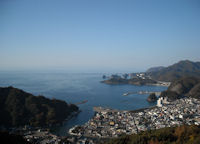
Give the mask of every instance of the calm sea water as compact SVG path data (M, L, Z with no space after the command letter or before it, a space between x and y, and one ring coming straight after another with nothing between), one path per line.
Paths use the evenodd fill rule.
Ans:
M108 85L99 82L102 80L102 74L77 73L76 74L68 73L28 73L24 72L18 73L10 72L4 73L6 72L0 72L0 87L13 86L23 90L36 95L43 95L49 98L55 98L59 99L64 100L68 103L78 103L85 100L88 100L88 102L84 104L79 105L81 112L78 116L73 118L67 122L58 130L58 134L65 135L69 128L75 125L79 125L83 124L89 120L94 114L93 109L94 106L100 106L123 110L133 110L151 106L156 104L154 103L149 104L146 100L149 95L141 95L133 94L135 95L122 96L125 92L146 91L162 91L166 89L166 87L150 86L144 86L122 85Z

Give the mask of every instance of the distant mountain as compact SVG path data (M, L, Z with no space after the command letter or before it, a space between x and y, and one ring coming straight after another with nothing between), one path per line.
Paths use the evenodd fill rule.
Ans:
M186 96L194 98L199 98L200 100L200 79L196 77L186 77L182 78L176 81L172 82L170 86L169 86L167 90L161 93L161 97L167 97L171 99L172 100L174 100L183 96Z
M151 72L155 72L163 69L164 68L166 67L160 66L156 67L149 68L146 72L148 73Z
M200 77L200 62L194 62L187 60L185 60L164 68L161 68L159 71L158 69L155 71L147 72L148 75L150 75L152 79L163 81L168 81L172 82L173 81L183 77L190 76Z
M111 78L107 80L102 81L102 83L110 84L111 85L124 84L139 85L148 85L157 84L157 82L155 80L149 79L136 78L126 79L120 77L118 78Z
M44 97L45 96L35 96L29 93L27 93L19 89L11 87L7 87L5 88L0 88L0 117L1 115L0 122L0 126L5 126L9 127L18 126L28 125L37 126L46 126L58 123L60 123L64 120L73 112L78 111L78 107L77 106L72 104L68 104L64 101L53 99L52 100Z

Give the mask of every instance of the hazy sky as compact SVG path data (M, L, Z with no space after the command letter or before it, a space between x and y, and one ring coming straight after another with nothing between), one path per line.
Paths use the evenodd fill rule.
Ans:
M95 72L99 71L103 72L114 71L133 71L144 70L152 66L168 65L184 59L196 61L200 61L200 1L198 0L112 0L0 0L0 70L50 69L64 69L70 71L78 71L83 72L88 71Z

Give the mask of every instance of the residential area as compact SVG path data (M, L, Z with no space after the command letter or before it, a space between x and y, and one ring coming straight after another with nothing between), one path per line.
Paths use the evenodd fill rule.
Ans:
M185 124L192 125L190 124L200 125L200 101L196 99L192 98L184 98L171 102L167 102L163 101L161 105L161 99L158 100L158 106L142 110L138 112L124 111L120 111L109 109L100 108L96 108L96 113L94 117L83 126L76 126L69 130L69 133L72 135L90 137L99 137L103 138L112 137L117 137L123 134L123 133L130 134L152 129L158 129L166 127L170 127Z

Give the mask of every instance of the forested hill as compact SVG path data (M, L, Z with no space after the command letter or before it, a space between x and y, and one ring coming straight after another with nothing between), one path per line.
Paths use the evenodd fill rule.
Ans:
M153 67L149 68L146 72L148 73L158 71L166 67L160 66L156 67Z
M177 127L161 128L163 129L145 131L138 134L129 135L125 135L115 139L113 139L106 143L107 144L199 144L200 142L200 127L198 126L193 125L189 126L183 126L185 125Z
M45 126L62 122L64 120L73 112L78 111L78 107L77 106L72 104L68 104L64 101L53 99L52 100L44 97L45 96L35 96L22 90L16 88L10 87L6 87L4 88L0 88L0 126L5 126L9 127L18 126L22 126L28 124L34 126Z
M186 77L182 78L171 83L171 84L165 92L164 90L161 94L161 97L167 97L172 100L174 100L178 98L181 98L182 96L193 97L191 98L196 98L200 99L200 79L196 77Z
M153 71L149 70L146 73L151 76L152 79L163 81L167 81L171 82L178 79L183 77L190 76L200 77L200 62L194 62L187 60L183 60L185 61L181 61L170 66L158 69L154 69Z

